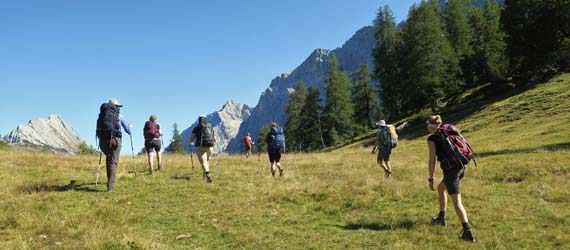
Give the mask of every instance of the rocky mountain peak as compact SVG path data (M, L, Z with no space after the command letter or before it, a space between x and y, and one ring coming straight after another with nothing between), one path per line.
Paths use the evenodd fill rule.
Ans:
M4 136L3 140L8 143L29 145L48 148L55 152L70 154L76 154L80 144L84 142L71 126L66 123L60 115L54 114L45 119L46 118L39 118L30 120L27 125L19 124L15 130L11 131L8 135Z

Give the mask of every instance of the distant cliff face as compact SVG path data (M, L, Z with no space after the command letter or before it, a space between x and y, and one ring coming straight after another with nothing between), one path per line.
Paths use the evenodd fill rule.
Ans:
M325 90L325 75L329 67L329 58L332 52L334 52L340 64L340 70L350 72L358 70L362 64L368 64L372 69L372 50L375 44L373 27L364 27L356 32L343 46L332 51L324 49L315 49L304 62L291 72L284 73L280 76L273 79L270 85L262 94L249 119L245 120L241 125L237 136L230 141L226 151L232 153L241 151L241 139L249 132L256 141L260 130L263 126L275 121L283 125L286 120L286 111L289 95L300 80L304 81L307 86L314 86L319 87L324 98Z
M6 143L15 144L24 144L41 147L45 147L55 152L69 154L75 154L78 150L80 144L84 142L75 131L72 127L67 124L59 115L52 115L45 119L31 119L27 125L19 125L16 130L11 131L8 135L4 136L3 139Z
M214 135L216 140L216 144L213 148L213 153L218 154L224 152L230 140L236 137L241 123L246 119L250 117L251 109L249 106L229 100L219 111L206 115L207 122L211 124L214 131ZM193 128L197 125L197 121L181 133L184 140L184 147L187 152L191 151L187 142L191 135Z

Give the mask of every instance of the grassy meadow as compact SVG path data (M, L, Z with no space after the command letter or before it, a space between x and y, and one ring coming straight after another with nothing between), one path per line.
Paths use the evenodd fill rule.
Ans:
M106 176L103 168L99 186L94 185L98 156L65 156L4 147L0 154L0 249L570 249L570 75L562 75L549 82L504 99L491 101L478 95L467 96L454 112L443 115L444 122L456 123L468 138L478 154L478 166L470 165L462 186L463 199L478 243L469 243L459 240L461 225L449 203L447 227L431 226L430 219L438 213L437 193L429 190L428 183L426 130L422 125L411 126L401 135L400 144L392 153L393 175L387 179L375 162L375 155L370 153L372 139L366 139L330 152L307 154L288 154L281 160L286 169L283 177L271 177L266 155L256 156L246 160L243 156L220 156L212 160L213 183L204 183L196 158L194 164L196 172L192 174L191 157L165 155L164 170L153 175L144 172L145 157L136 157L138 175L134 178L132 159L126 156L121 159L115 192L105 193ZM436 169L436 181L441 180L441 170Z

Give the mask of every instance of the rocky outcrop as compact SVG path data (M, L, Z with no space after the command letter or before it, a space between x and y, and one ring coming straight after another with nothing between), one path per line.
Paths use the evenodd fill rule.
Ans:
M220 110L207 115L206 118L213 128L216 141L213 151L214 154L218 154L225 151L226 148L231 139L236 137L240 126L243 121L244 120L249 118L252 110L248 105L238 103L231 100L224 104ZM187 142L191 135L193 128L197 125L197 121L181 133L184 140L184 147L187 152L191 151Z
M313 51L305 61L294 70L290 72L284 73L280 76L273 79L270 85L262 94L256 106L253 110L250 118L244 121L241 125L237 137L233 138L225 151L232 153L240 151L241 143L241 139L248 132L250 132L254 140L257 140L257 135L262 127L274 121L284 125L286 118L286 107L288 102L289 94L294 91L294 88L298 81L303 80L307 86L315 86L320 88L324 101L325 76L329 66L328 60L332 52L334 52L340 64L340 70L348 72L352 72L358 70L362 64L368 64L372 69L372 50L375 44L373 27L364 27L356 32L343 46L332 51L326 49L317 49Z
M30 120L27 125L19 125L16 130L11 131L8 135L4 136L3 139L6 143L13 144L29 145L38 147L47 148L55 152L69 154L74 154L79 150L79 145L84 142L72 127L67 124L59 115L52 115L45 119L40 118Z

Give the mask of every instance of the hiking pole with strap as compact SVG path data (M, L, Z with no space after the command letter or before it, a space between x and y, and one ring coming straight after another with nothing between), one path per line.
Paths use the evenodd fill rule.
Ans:
M102 151L99 145L99 157L98 166L96 174L96 180L95 185L97 186L100 173L101 162L102 156ZM98 145L97 140L97 135L96 138L96 142Z
M257 148L258 156L258 164L257 175L261 174L260 173L261 164L260 161L260 153L261 153L260 149L260 145L258 144Z
M133 163L134 173L135 177L137 175L136 168L135 159L134 150L133 143L132 134L130 134L129 133L130 139L132 154Z
M192 174L193 175L195 174L195 172L193 160L193 155L194 153L192 149L192 145L190 145L191 157Z

